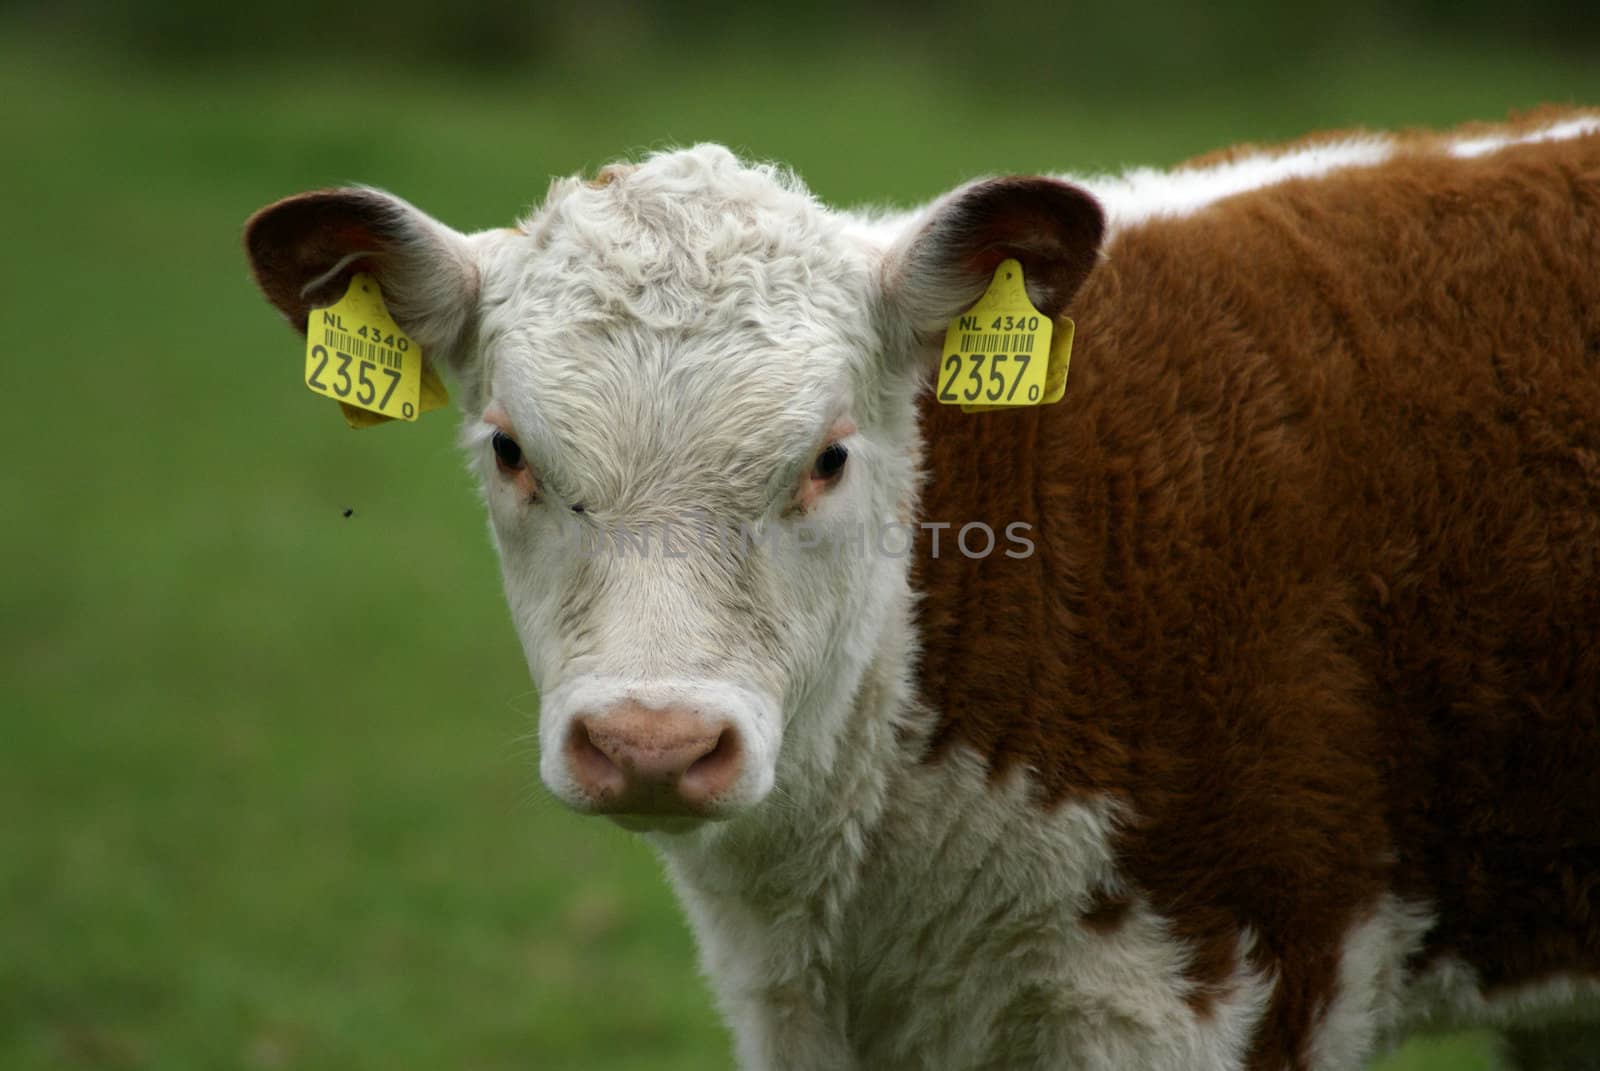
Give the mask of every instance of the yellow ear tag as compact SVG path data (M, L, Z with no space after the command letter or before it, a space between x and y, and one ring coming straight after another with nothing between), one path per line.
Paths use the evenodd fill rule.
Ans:
M447 406L449 401L447 389L424 356L422 360L419 409L419 413L426 413ZM360 429L388 422L393 418L341 402L340 408L349 427Z
M989 288L973 307L949 324L938 379L938 400L945 404L959 404L966 413L1057 403L1064 394L1074 328L1073 321L1064 317L1055 324L1032 305L1026 293L1021 265L1015 258L1005 260L997 267Z
M311 391L339 401L347 423L358 429L395 419L413 422L423 412L443 406L449 400L443 384L427 363L420 347L397 326L388 312L376 280L367 273L355 273L343 297L332 306L312 309L307 321L305 381Z

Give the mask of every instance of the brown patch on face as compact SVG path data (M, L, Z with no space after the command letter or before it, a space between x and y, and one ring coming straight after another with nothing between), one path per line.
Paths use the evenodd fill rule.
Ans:
M1469 963L1490 987L1524 984L1557 973L1600 973L1600 374L1586 348L1600 330L1600 137L1522 145L1468 161L1406 150L1387 163L1229 198L1189 218L1158 220L1122 232L1070 306L1079 326L1072 381L1060 406L973 417L926 399L922 424L929 471L920 516L945 522L1032 523L1032 558L929 556L926 531L914 567L922 639L921 694L936 715L930 763L957 746L982 754L997 775L1018 764L1035 771L1041 804L1108 796L1132 815L1116 841L1120 874L1191 949L1196 1011L1224 996L1246 928L1257 937L1250 965L1280 978L1250 1054L1252 1069L1297 1068L1332 997L1345 938L1387 891L1438 914L1416 967L1448 955Z
M625 177L637 169L637 165L631 164L611 164L602 168L593 179L587 181L586 185L592 188L604 188Z

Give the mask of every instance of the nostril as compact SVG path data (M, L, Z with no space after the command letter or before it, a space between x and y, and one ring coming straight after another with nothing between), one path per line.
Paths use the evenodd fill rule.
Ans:
M599 799L612 798L621 794L626 786L626 777L609 756L594 741L585 722L580 719L574 722L568 736L565 750L572 775L579 785Z
M713 747L690 765L679 781L679 792L685 799L695 803L704 803L727 791L738 779L742 764L742 745L738 734L733 728L724 728L718 737Z

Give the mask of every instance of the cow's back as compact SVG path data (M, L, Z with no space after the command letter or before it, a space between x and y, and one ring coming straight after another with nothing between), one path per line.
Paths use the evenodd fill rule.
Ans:
M938 560L919 554L924 696L938 720L930 762L969 748L998 772L1022 766L1037 782L1041 807L1090 796L1120 801L1130 818L1116 847L1128 883L1191 947L1196 1012L1226 992L1244 928L1254 931L1256 965L1280 977L1256 1051L1262 1067L1296 1048L1333 997L1344 941L1372 912L1400 910L1431 926L1409 956L1412 971L1468 965L1487 992L1600 968L1594 889L1600 874L1600 135L1510 148L1472 160L1402 149L1391 162L1234 196L1188 217L1150 221L1120 229L1071 309L1079 337L1065 403L1052 408L973 416L928 402L924 521L1033 525L1034 556L966 559L946 541Z

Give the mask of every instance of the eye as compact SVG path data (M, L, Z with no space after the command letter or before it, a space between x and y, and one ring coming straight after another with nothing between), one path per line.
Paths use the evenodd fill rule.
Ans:
M830 481L838 477L844 468L848 455L848 450L840 443L836 442L828 445L818 456L811 473L811 478L822 481Z
M520 447L514 439L500 431L495 431L490 439L498 467L508 474L516 473L525 467L525 460Z

